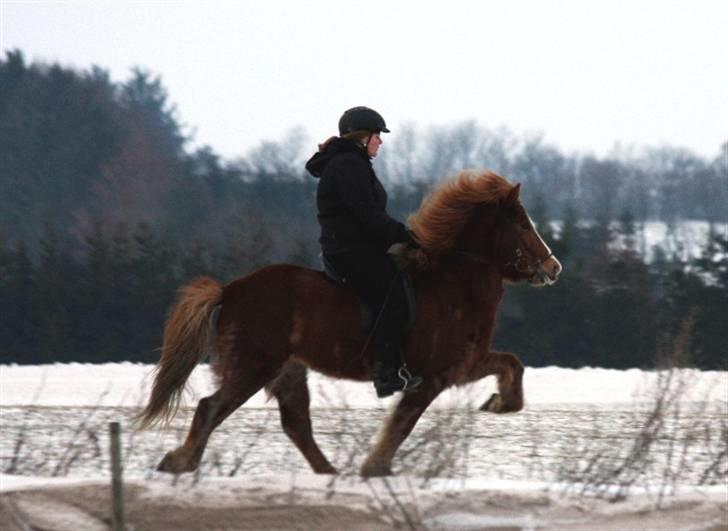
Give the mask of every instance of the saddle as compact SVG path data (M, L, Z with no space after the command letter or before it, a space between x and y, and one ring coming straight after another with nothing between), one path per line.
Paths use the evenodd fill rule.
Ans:
M416 303L414 285L411 276L408 271L401 269L396 281L401 283L406 296L407 306L407 323L406 330L408 330L413 326L416 319ZM326 278L338 286L348 288L350 284L347 278L339 273L322 253L320 257L323 268L323 273ZM361 321L363 329L368 332L372 329L376 318L375 309L368 305L363 301L359 300Z

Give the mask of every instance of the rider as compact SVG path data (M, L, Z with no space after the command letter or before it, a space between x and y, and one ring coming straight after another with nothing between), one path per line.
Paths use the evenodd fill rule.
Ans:
M407 321L407 301L402 283L398 281L398 268L386 251L391 245L401 242L417 247L416 240L403 224L389 216L386 211L387 195L372 166L372 161L382 143L381 134L390 132L380 114L369 107L358 106L345 111L338 122L339 136L330 138L319 146L319 150L306 164L306 169L319 180L317 191L318 218L321 228L320 243L324 257L330 265L352 285L359 298L375 311L375 326L371 332L370 343L375 356L373 377L377 396L383 398L396 392L413 390L423 382L421 377L413 376L402 366L401 353Z

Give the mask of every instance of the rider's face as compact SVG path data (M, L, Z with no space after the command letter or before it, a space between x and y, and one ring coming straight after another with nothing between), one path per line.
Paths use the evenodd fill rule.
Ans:
M373 158L377 156L378 150L380 146L383 142L381 138L380 133L373 133L370 137L367 146L367 150L369 157Z

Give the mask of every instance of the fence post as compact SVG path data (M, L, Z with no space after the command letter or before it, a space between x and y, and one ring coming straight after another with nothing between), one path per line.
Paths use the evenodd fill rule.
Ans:
M112 527L113 531L125 531L124 515L123 492L122 470L121 463L120 426L119 422L113 422L109 423L110 433L111 469L112 479Z

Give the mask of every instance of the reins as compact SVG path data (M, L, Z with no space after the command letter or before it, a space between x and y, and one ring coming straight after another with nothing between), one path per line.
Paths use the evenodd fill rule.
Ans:
M458 255L464 256L469 259L479 263L490 264L498 265L496 261L489 257L488 256L462 250L455 250L454 253Z

